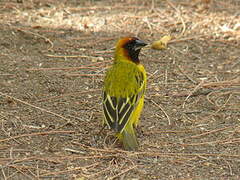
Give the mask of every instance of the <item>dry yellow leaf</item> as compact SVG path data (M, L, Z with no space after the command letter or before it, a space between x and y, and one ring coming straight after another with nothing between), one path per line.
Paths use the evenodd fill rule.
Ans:
M151 44L151 48L154 49L159 50L167 48L167 45L170 40L171 40L171 36L170 35L167 35L163 36L160 40L156 41L155 41Z
M80 177L78 178L74 180L85 180L85 178L84 177Z

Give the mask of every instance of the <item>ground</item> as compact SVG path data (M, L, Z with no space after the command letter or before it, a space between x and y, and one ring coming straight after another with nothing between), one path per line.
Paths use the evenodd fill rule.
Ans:
M208 0L154 1L121 0L71 1L38 0L0 1L0 124L0 179L122 179L240 179L240 77L240 26L239 1ZM101 90L105 71L111 65L115 43L118 38L129 35L136 36L150 44L165 35L171 35L172 39L165 50L156 50L149 48L143 49L140 58L148 73L148 82L145 105L137 132L140 147L138 152L124 152L120 143L115 141L112 131L106 128L102 131Z

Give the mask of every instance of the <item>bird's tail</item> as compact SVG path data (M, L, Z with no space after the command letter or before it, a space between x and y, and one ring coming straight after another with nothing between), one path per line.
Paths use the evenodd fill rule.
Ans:
M130 151L136 151L138 148L138 144L136 136L133 128L132 125L127 125L129 126L126 126L122 132L122 133L117 135L119 139L123 142L124 149Z

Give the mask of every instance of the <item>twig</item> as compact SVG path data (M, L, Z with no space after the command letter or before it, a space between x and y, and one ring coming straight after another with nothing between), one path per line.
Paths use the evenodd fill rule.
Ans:
M96 176L98 176L103 173L108 171L112 169L111 168L113 167L109 166L108 167L100 171L99 171L96 173L88 175L87 178L92 178Z
M78 143L80 142L72 142L72 143L86 148L94 151L101 152L113 153L120 152L125 153L123 152L127 153L130 151L126 151L117 149L101 149L88 146L84 144Z
M9 98L14 99L14 100L26 105L39 110L53 115L57 117L59 117L67 121L67 122L71 122L71 120L62 116L58 114L45 109L31 104L29 103L16 98L8 95L4 93L0 92L0 95L2 95Z
M180 66L177 66L182 74L186 77L188 77L186 78L195 84L197 84L197 82L190 77L184 72Z
M72 171L77 171L82 170L88 168L90 168L96 166L100 164L100 162L95 162L97 163L93 163L93 164L82 167L76 167L71 169L54 172L52 172L46 173L41 175L41 177L45 177L50 175L54 175L63 174L64 173L65 174Z
M80 154L85 154L85 152L73 149L69 148L64 148L63 150L73 153Z
M99 63L105 63L109 61L103 61L104 59L102 57L98 56L94 56L80 55L58 55L44 54L45 56L55 58L65 58L63 59L70 58L85 58L92 59L98 61L102 61Z
M15 74L0 74L0 76L15 76Z
M206 37L207 39L207 36L205 35L201 35L197 36L192 36L184 38L177 39L173 39L169 41L169 44L174 43L187 41L195 39L198 39L202 37Z
M168 124L171 125L171 121L168 115L160 105L155 102L156 101L151 100L151 102L159 108L161 109L161 110L167 118L168 120Z
M221 128L206 132L196 135L191 136L186 138L186 139L193 138L198 138L202 136L208 135L214 133L225 130L229 128L233 128L236 126L228 126L230 127L225 127Z
M222 140L210 141L197 143L185 144L179 144L177 145L186 146L198 146L202 145L217 144L222 144L231 143L240 142L240 138L237 138L233 139L228 139Z
M222 92L228 91L239 90L240 92L240 88L236 87L232 87L234 88L230 88L216 89L202 89L195 92L194 91L192 95L191 93L191 97L202 95L207 95L213 92L221 91ZM176 97L184 97L189 95L189 92L188 91L184 91L179 93L174 93L171 95L169 96Z
M106 180L112 180L120 176L125 173L126 173L131 170L136 168L138 166L136 165L128 168L127 168L121 172L116 175L109 178Z
M231 69L232 69L239 64L240 64L240 58L238 58L239 60L235 63L232 65Z
M112 62L110 61L105 61L103 62L98 62L94 63L79 67L75 67L59 68L35 68L25 69L28 71L35 71L50 70L72 70L87 69L94 69L99 68L105 66L101 64ZM97 66L97 65L101 65L102 66ZM92 66L94 67L91 67Z
M33 178L29 175L25 173L21 170L20 170L19 166L12 166L11 164L11 167L15 168L18 172L24 175L30 179L31 179Z
M92 58L92 56L80 55L62 55L48 54L44 54L44 56L55 58Z
M129 156L132 155L136 156L137 155L155 156L178 156L176 157L183 156L197 156L197 157L201 156L218 157L227 157L238 158L239 160L240 156L239 154L227 154L221 153L223 154L217 153L169 153L163 152L165 153L157 152L149 152L143 151L145 152L136 152L132 154L129 154Z
M153 13L155 8L155 0L152 0L151 5L150 12Z
M156 70L155 72L151 73L147 73L148 77L148 81L149 80L160 70Z
M148 17L145 17L143 20L147 25L150 31L150 35L154 34L153 33L153 30L151 24L148 19Z
M47 49L49 50L53 48L53 42L48 38L44 36L37 33L35 33L33 32L20 29L16 29L19 31L23 32L27 34L31 34L44 39L45 41L46 42L50 44L51 46Z
M216 114L224 108L227 104L231 98L232 96L232 94L229 94L229 96L225 103L215 112ZM218 106L216 102L215 104Z
M164 76L165 74L164 78L165 86L167 86L168 80L168 69L166 67L165 71Z
M183 36L186 30L186 25L181 15L179 14L183 27L181 34L177 37L179 38Z
M34 68L26 69L26 71L45 71L60 70L65 70L63 71L73 70L88 69L95 69L100 68L106 66L104 65L105 66L90 67L86 66L78 67L74 67L60 68Z
M180 19L183 26L182 32L181 33L178 37L177 39L183 36L186 30L186 25L181 15L181 13L179 9L175 7L173 3L169 0L167 0L167 2L177 13Z
M210 98L211 94L213 94L215 92L214 91L210 92L208 95L207 93L206 99L207 99L209 103L215 106L215 104Z
M227 86L240 85L240 79L239 77L237 78L232 80L224 81L214 82L204 83L203 82L202 87L208 88L210 87L223 86Z
M229 168L230 177L231 176L233 176L233 172L230 164L227 160L224 159L224 160L227 164Z
M170 0L167 0L167 2L175 11L179 12L179 11Z
M206 95L212 92L213 91L215 90L210 89L204 90L203 88L203 90L195 92L192 94L191 93L191 97L202 95ZM182 92L178 93L174 93L170 96L175 97L185 97L189 95L189 91L184 91Z
M101 91L101 89L92 89L94 90L89 90L77 92L64 94L65 95L51 97L37 100L37 102L41 102L44 101L57 99L69 96L75 95L84 94L88 93Z
M1 168L4 180L7 180L7 177L6 176L3 168Z
M0 143L7 141L13 140L16 139L23 137L28 137L32 136L45 135L54 134L58 134L69 133L67 134L72 133L74 133L74 131L43 131L45 132L41 132L26 134L24 134L16 136L12 136L12 137L0 140Z
M187 133L195 131L193 130L166 130L160 131L161 130L157 131L151 131L145 132L143 133L148 135L149 134L161 134L164 133L162 134L172 133L176 134L177 133Z
M72 77L78 76L85 77L91 77L98 76L102 77L105 75L103 74L82 74L74 73L76 74L71 74L67 73L69 74L65 74L65 76Z
M189 97L201 87L204 81L201 81L189 94L184 101L182 106L183 106L184 109L185 105L185 104Z

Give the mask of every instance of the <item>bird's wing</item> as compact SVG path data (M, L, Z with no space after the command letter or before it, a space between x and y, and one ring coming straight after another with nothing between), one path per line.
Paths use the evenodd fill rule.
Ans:
M103 91L103 109L105 118L108 125L110 127L118 132L122 131L126 125L132 114L138 104L140 99L143 95L145 90L144 79L144 77L142 73L141 73L136 76L136 80L138 87L139 91L137 93L133 94L128 97L119 97L111 96L105 91Z

